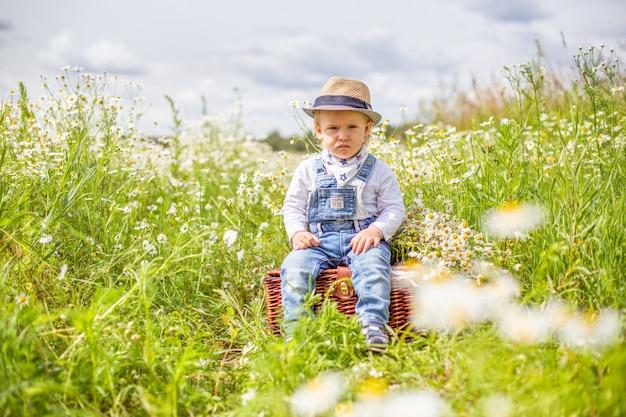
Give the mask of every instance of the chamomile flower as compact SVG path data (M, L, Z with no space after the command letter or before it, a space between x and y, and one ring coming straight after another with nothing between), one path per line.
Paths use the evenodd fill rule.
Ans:
M621 332L621 322L618 313L613 310L608 310L600 313L595 318L587 318L580 315L575 315L569 318L559 330L558 335L560 340L567 346L578 349L589 349L605 347L612 344L618 339Z
M150 225L148 221L145 218L138 222L136 228L135 226L135 230L142 230L148 228Z
M542 343L550 336L551 327L550 326L550 321L547 315L540 311L535 309L519 306L510 305L500 316L498 326L500 333L503 338L511 341L517 344L530 345Z
M468 279L452 278L444 281L426 281L414 290L413 317L413 324L420 329L428 329L444 331L450 331L463 326L479 322L487 318L488 310L483 292Z
M234 244L238 237L238 232L235 230L227 230L224 234L222 240L228 247L232 246Z
M67 264L63 264L60 268L58 279L62 281L65 277L68 270L68 266Z
M428 391L409 391L395 393L386 398L382 405L380 412L380 416L391 417L439 417L445 415L449 412L449 407L436 393Z
M49 234L45 234L39 239L39 243L43 245L50 243L53 239L52 235Z
M16 303L20 309L28 305L29 303L28 297L23 293L22 293L15 297Z
M344 380L338 373L332 372L321 375L308 382L296 390L290 398L290 402L294 412L299 416L315 416L326 412L334 408L343 393Z
M484 217L484 223L486 231L495 236L506 239L521 238L526 238L526 233L536 229L542 225L544 221L544 213L542 208L536 204L528 203L512 202L488 211Z

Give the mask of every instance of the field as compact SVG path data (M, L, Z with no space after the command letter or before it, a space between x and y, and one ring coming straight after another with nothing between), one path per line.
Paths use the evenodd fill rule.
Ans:
M626 304L626 109L625 74L614 51L591 48L579 51L572 63L574 76L565 81L535 61L503 69L505 84L496 102L474 95L474 113L451 114L439 106L434 120L398 128L386 119L371 139L368 149L397 173L408 210L407 219L391 243L395 260L402 268L396 277L415 288L415 335L396 334L387 353L368 353L356 321L337 312L334 304L326 302L315 318L303 321L289 344L272 334L267 326L263 282L266 272L277 267L289 249L279 210L295 164L304 155L274 151L264 142L248 139L237 115L208 117L190 126L182 122L172 101L173 135L150 139L137 128L145 107L137 86L118 86L114 76L87 74L70 67L52 80L44 79L45 97L31 98L25 85L3 94L0 116L0 416L456 416L626 416L626 346L623 315ZM459 102L449 101L446 109L468 109ZM299 140L310 143L305 127Z

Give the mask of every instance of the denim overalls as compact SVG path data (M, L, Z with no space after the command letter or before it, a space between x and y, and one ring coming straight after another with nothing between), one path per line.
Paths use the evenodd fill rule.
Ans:
M359 221L354 219L357 211L357 188L349 185L352 179L342 188L338 188L335 177L326 173L320 157L315 160L316 176L315 187L310 195L308 213L308 230L318 237L321 242L319 246L290 252L281 264L282 294L282 303L286 326L309 312L303 310L303 301L306 294L315 289L315 279L322 270L343 265L349 266L352 271L352 283L358 297L355 310L362 325L382 325L388 322L389 314L390 290L390 249L387 242L381 241L378 248L371 246L368 251L355 255L349 245L351 239L361 230L366 228L376 220L373 216ZM355 177L366 183L376 160L372 155L368 156Z

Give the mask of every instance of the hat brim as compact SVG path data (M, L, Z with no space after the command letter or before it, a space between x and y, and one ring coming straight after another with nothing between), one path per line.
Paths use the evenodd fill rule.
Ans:
M353 111L365 114L375 125L379 123L382 118L380 114L374 111L365 109L360 109L348 106L336 105L323 105L318 107L306 108L301 108L309 117L314 117L314 112L320 110L343 111Z

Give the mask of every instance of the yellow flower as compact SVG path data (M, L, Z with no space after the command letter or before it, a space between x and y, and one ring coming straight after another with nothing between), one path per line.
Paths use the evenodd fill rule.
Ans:
M360 385L358 389L358 393L359 397L371 399L372 398L381 398L387 391L388 385L388 381L384 378L374 377L370 377L363 381Z
M349 417L353 415L352 410L352 405L348 403L339 403L335 408L335 416L338 417Z

